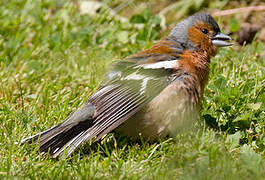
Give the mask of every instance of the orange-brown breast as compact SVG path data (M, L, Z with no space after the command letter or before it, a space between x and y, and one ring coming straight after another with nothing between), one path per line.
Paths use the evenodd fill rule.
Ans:
M193 76L196 80L197 85L196 85L200 95L202 96L203 92L203 90L208 80L210 58L206 52L195 52L185 51L184 53L180 55L179 66L179 68L183 69L186 72Z

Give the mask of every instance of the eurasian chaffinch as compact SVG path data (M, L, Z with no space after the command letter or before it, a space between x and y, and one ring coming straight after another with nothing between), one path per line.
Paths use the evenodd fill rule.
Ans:
M97 92L89 98L83 106L78 110L72 113L65 121L54 127L48 130L22 140L22 144L26 143L35 144L39 141L39 150L42 152L49 152L51 157L57 157L62 155L66 150L66 157L70 156L76 148L86 141L92 140L96 141L109 132L113 130L127 136L136 138L140 135L146 139L153 139L170 135L174 135L177 131L196 119L202 98L204 88L208 80L210 58L215 55L217 51L217 47L230 46L230 37L221 33L218 25L212 16L208 13L202 12L186 18L175 26L168 36L157 43L150 48L128 57L121 61L116 62L111 70L106 74L105 80L101 85Z

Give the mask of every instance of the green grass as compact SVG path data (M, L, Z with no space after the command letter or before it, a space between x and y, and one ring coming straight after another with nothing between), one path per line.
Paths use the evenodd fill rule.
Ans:
M118 179L126 178L131 179L257 179L263 179L265 175L265 97L264 93L265 79L265 71L264 44L255 40L252 44L242 47L223 48L216 57L212 59L210 81L206 89L200 119L191 130L178 135L174 138L153 143L143 142L134 143L111 134L99 143L92 145L86 144L69 159L56 160L37 154L37 146L20 146L16 144L24 137L37 133L57 124L68 116L70 112L79 107L89 96L95 92L103 77L105 71L111 62L148 47L154 42L160 38L160 19L155 16L151 16L148 10L134 16L127 22L122 22L116 17L110 17L106 9L101 9L100 14L96 16L80 15L79 10L74 2L50 0L45 1L38 0L32 1L22 0L18 1L0 1L0 159L0 178L11 178L18 177L38 179L62 178L105 179L112 177ZM142 22L142 26L136 26Z

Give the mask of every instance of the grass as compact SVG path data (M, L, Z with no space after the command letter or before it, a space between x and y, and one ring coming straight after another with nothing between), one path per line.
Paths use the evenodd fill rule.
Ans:
M49 0L45 1L37 0L33 1L22 0L18 1L0 1L0 140L0 178L63 179L61 178L106 179L112 178L119 179L248 179L263 179L265 175L265 97L264 93L265 77L265 71L264 44L258 41L254 41L249 45L222 49L216 57L212 59L209 85L206 88L200 119L192 129L176 136L176 138L163 140L153 143L143 142L133 143L127 140L110 134L98 144L90 145L85 145L69 159L56 160L37 154L37 147L27 145L22 147L15 144L24 137L44 130L60 122L85 101L89 96L95 92L106 70L111 62L148 47L154 42L160 38L160 19L155 16L151 16L148 9L131 17L129 21L121 22L117 17L109 15L106 9L101 9L98 16L80 15L75 2Z

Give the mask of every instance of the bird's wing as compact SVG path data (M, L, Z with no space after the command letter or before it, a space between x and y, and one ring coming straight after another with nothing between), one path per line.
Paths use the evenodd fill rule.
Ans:
M87 100L86 105L93 105L94 109L94 116L88 120L90 125L87 130L83 131L75 138L74 138L59 151L54 154L54 156L59 156L63 153L63 149L67 149L67 157L72 154L73 151L84 142L96 137L95 141L99 139L103 136L117 127L133 115L149 102L171 83L180 77L184 73L180 70L176 70L177 59L170 62L160 62L149 64L139 65L131 61L120 61L115 64L112 70L107 74L106 79L107 79L101 86L98 91Z
M157 61L149 62L143 65L139 57L134 56L133 58L128 58L123 61L119 61L115 63L111 71L107 72L106 79L96 93L89 98L85 104L78 110L74 112L62 123L48 130L22 140L22 145L26 142L35 143L39 140L40 152L49 152L52 157L57 157L62 155L67 149L67 157L71 155L75 149L85 142L93 138L97 140L121 124L133 115L154 98L171 83L182 76L185 73L178 68L178 59L167 58L168 60L159 61L167 56L159 57Z
M87 103L93 104L95 108L95 112L94 121L92 129L89 129L89 135L88 140L91 137L97 136L97 140L104 135L114 129L138 111L160 93L165 88L179 76L184 73L179 70L176 70L177 62L179 60L172 60L170 61L162 61L150 64L138 65L133 62L127 61L121 61L115 64L113 70L108 73L106 79L108 79L102 86L98 92L88 99Z

